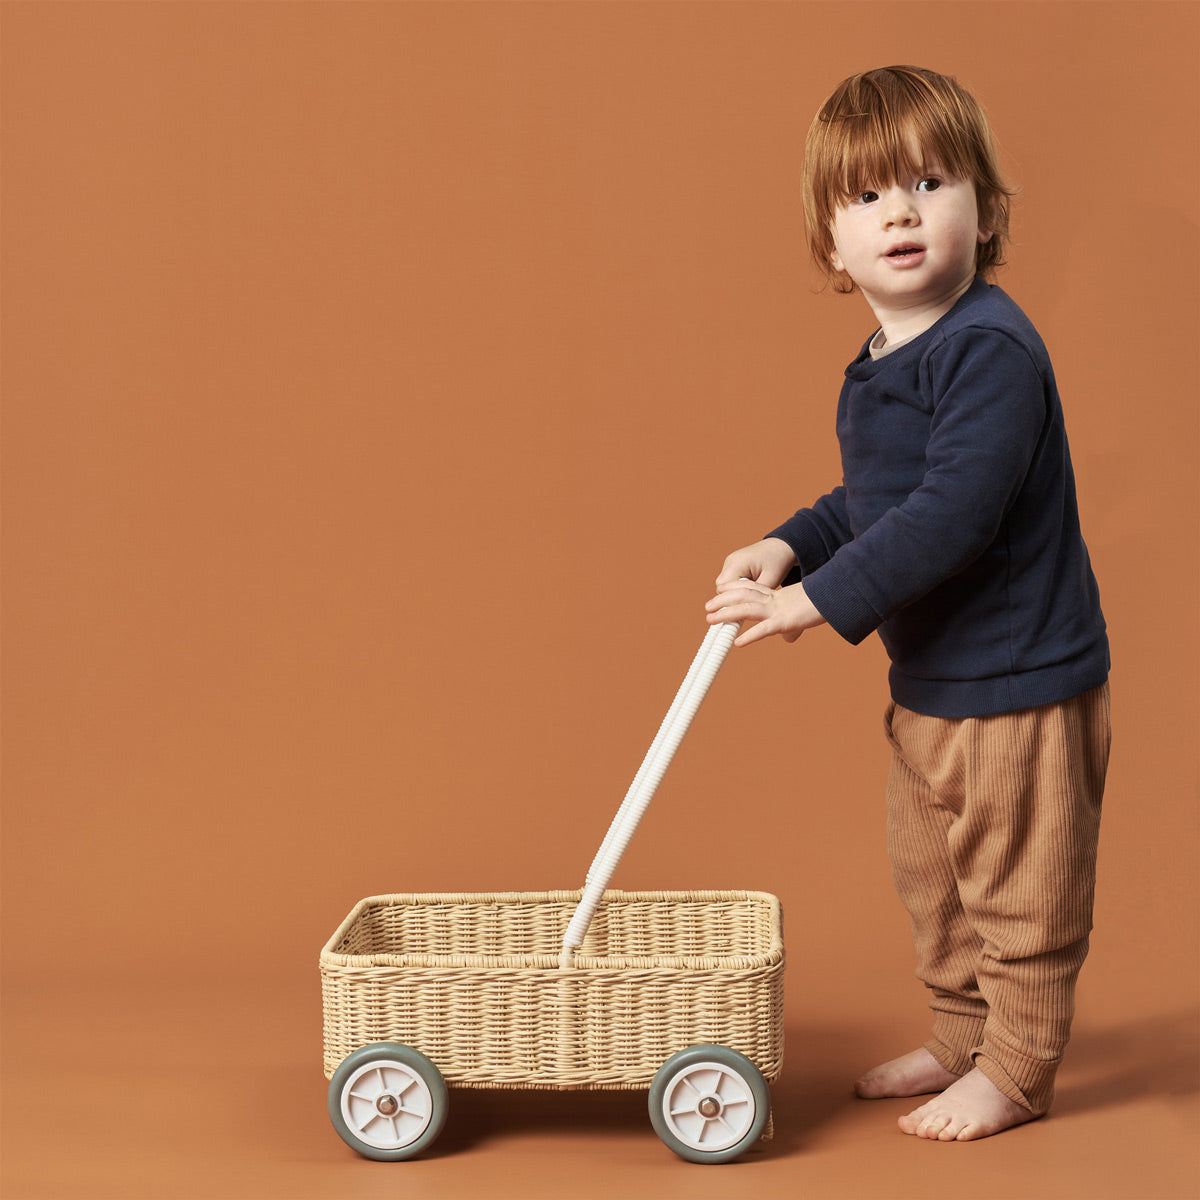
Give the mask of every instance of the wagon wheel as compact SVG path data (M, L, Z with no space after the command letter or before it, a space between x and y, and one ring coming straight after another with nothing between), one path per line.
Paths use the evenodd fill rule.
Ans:
M380 1161L400 1161L415 1156L434 1142L444 1126L448 1104L447 1089L440 1073L433 1063L418 1051L397 1043L383 1042L365 1046L346 1057L332 1076L328 1092L328 1111L337 1134L361 1156Z
M728 1162L740 1156L763 1135L771 1111L768 1087L759 1069L744 1055L720 1045L698 1045L682 1051L671 1057L658 1071L649 1090L650 1119L660 1139L679 1156L691 1162L716 1164Z

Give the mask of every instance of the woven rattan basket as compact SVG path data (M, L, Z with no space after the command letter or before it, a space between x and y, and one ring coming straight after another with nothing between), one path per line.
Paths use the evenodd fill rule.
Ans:
M758 892L609 892L600 903L572 969L560 967L559 945L582 892L393 895L364 899L348 916L321 953L324 1023L324 1070L328 1078L350 1052L368 1043L394 1041L416 1048L436 1063L448 1085L479 1088L645 1089L668 1056L684 1047L705 1043L723 1044L749 1057L769 1082L779 1076L783 1051L783 948L780 904L774 896Z

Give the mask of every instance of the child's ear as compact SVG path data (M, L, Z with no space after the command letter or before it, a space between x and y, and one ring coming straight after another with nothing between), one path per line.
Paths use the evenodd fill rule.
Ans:
M978 205L979 221L977 236L978 243L982 245L990 241L995 232L994 228L998 214L998 198L994 195L990 194L981 198Z
M840 256L835 246L830 249L829 254L829 261L834 270L840 273L845 271L844 263Z

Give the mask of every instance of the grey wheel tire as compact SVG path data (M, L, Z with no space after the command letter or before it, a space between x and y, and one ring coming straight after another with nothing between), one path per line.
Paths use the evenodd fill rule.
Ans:
M763 1135L770 1113L770 1092L762 1074L750 1060L738 1052L719 1045L696 1045L674 1055L659 1069L652 1083L649 1096L650 1119L659 1138L680 1157L694 1163L717 1164L732 1161L745 1152Z
M335 1071L328 1089L328 1113L338 1135L361 1156L379 1161L401 1161L417 1155L433 1143L444 1126L448 1108L447 1085L435 1065L421 1053L402 1044L385 1042L368 1045L350 1054Z

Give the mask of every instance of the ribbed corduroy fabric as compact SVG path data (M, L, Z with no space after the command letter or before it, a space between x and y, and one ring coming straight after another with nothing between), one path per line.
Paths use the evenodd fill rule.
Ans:
M995 716L962 719L930 718L890 704L885 725L893 750L888 786L888 845L896 887L910 915L920 977L932 993L933 1033L926 1047L946 1069L962 1075L977 1065L1009 1098L1041 1115L1053 1099L1054 1078L1069 1037L1076 980L1088 949L1091 928L1099 822L1110 740L1108 683L1067 701Z

